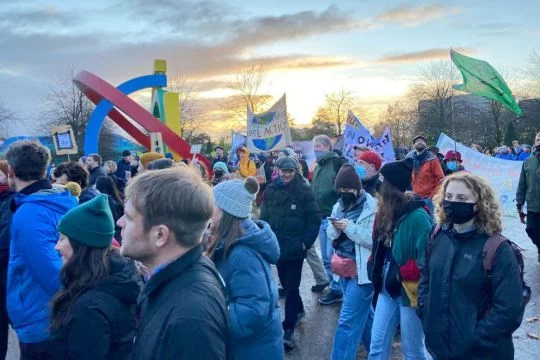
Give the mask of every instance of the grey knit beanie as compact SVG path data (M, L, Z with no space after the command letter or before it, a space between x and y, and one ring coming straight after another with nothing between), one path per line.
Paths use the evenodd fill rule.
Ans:
M215 186L213 190L216 206L226 212L238 218L248 218L252 210L252 202L256 199L256 195L259 189L259 185L256 178L252 177L247 177L244 181L238 180L231 180L223 182Z

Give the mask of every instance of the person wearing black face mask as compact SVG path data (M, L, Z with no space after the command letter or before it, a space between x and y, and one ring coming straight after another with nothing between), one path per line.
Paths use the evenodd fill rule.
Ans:
M214 186L224 181L230 180L229 179L230 175L226 164L222 162L216 162L213 167L214 176L213 177L211 183Z
M332 359L348 360L356 359L356 355L361 339L368 352L370 348L373 317L372 299L374 294L374 287L368 278L367 265L372 246L372 234L377 204L377 200L365 191L362 187L361 180L353 166L349 164L344 164L338 173L335 182L335 188L339 195L339 199L333 207L327 231L328 238L332 240L332 244L335 251L331 259L332 269L334 273L340 276L340 283L343 290L343 303L336 331L332 355ZM324 302L326 298L322 297L319 301Z
M488 183L477 175L461 172L450 176L444 182L434 199L438 226L432 233L425 259L421 264L418 304L418 312L422 320L426 338L426 347L436 359L513 359L514 352L512 334L519 326L523 315L523 291L519 265L509 243L505 240L496 250L489 277L483 265L484 248L489 239L500 234L502 227L498 198Z
M534 148L535 150L533 155L529 156L523 163L516 196L517 207L518 213L522 223L526 225L526 231L532 241L536 246L538 251L538 260L540 263L540 133L537 133L535 139ZM527 215L523 211L523 206L527 204Z

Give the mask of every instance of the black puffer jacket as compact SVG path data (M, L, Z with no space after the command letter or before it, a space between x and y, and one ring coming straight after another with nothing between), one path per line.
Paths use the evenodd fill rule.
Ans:
M315 196L311 188L301 176L297 174L289 183L285 185L281 184L278 178L268 185L264 193L260 219L268 223L278 239L280 247L280 260L302 259L307 254L302 245L309 249L315 241L319 231L320 223L319 209L315 200Z
M111 257L111 274L103 279L101 283L83 293L74 303L72 318L67 328L60 330L55 336L55 340L58 344L57 348L62 353L59 358L66 359L82 359L95 360L108 359L113 360L131 359L134 338L136 333L136 302L140 289L135 265L115 251Z
M508 243L503 243L499 248L494 259L491 279L485 273L482 262L483 256L483 247L489 236L475 232L459 234L449 230L443 230L437 235L431 248L429 257L421 268L418 303L418 313L422 319L426 337L426 344L429 350L438 360L453 359L513 359L514 352L512 334L520 325L523 313L521 305L522 301L522 285L516 257Z
M140 324L134 348L133 360L165 359L186 360L196 359L221 360L227 358L229 333L228 326L228 311L222 281L214 265L202 253L202 245L198 245L153 275L146 284L138 300L140 311Z

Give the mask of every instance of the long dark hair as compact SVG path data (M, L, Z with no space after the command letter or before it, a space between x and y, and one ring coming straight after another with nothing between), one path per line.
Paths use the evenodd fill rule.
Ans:
M123 201L119 191L112 177L108 176L102 176L97 179L96 184L96 188L100 193L109 195L113 197L119 204L123 204Z
M386 246L389 246L393 237L394 229L403 211L409 200L405 193L401 191L392 185L385 179L381 185L378 195L379 200L377 214L376 214L378 223L377 234L378 240L384 242Z
M90 288L94 287L105 277L109 275L110 267L110 258L114 250L111 248L92 248L74 241L69 240L73 250L73 255L64 265L60 273L60 279L63 287L56 293L51 302L51 326L50 328L52 332L60 331L68 325L72 318L73 305L80 295Z
M236 217L224 211L222 217L217 229L217 233L215 235L216 240L213 245L211 249L209 249L208 254L213 259L215 249L219 243L224 242L224 259L226 258L231 248L235 241L239 239L244 233L242 228L241 223L243 219Z

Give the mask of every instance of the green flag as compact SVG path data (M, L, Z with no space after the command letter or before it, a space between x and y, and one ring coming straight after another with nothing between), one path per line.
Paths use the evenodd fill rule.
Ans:
M476 59L460 54L451 49L451 58L453 62L460 71L463 78L463 84L454 85L454 89L477 95L492 99L501 103L519 116L522 112L505 81L499 73L486 61Z

